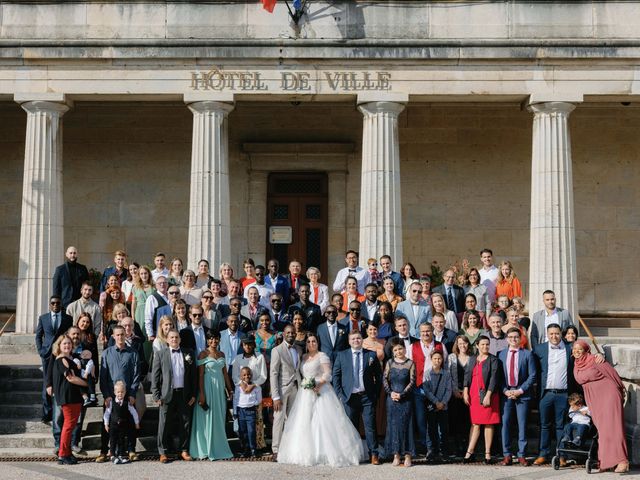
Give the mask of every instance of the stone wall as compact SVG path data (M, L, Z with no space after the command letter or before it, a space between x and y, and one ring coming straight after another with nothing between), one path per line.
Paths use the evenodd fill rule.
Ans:
M492 247L498 260L509 258L526 286L528 274L531 134L532 115L514 104L438 105L410 104L399 119L405 256L421 271L427 271L433 259L444 266L465 256L476 263L481 247ZM133 259L150 263L155 250L186 258L192 116L183 104L80 103L64 117L65 244L77 244L83 263L102 268L111 261L113 250L124 247ZM640 177L640 142L636 133L640 127L640 109L631 106L586 104L579 106L570 118L573 147L580 310L640 310L640 261L636 251L640 238L640 195L635 187ZM265 104L239 103L229 117L233 262L236 266L247 254L264 262L264 249L255 248L261 234L249 220L247 205L260 199L251 198L248 178L249 160L241 145L247 142L353 142L356 150L347 166L346 185L337 208L346 209L347 234L334 227L329 277L341 266L341 250L358 245L361 129L363 119L353 104L305 103L295 106L285 102ZM14 305L15 297L26 114L15 104L5 103L0 106L0 166L0 188L0 305Z

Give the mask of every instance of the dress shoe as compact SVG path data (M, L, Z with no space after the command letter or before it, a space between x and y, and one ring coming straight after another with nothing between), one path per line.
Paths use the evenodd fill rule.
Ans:
M102 454L102 453L96 458L95 462L98 463L105 463L108 459L106 454Z
M371 455L371 464L374 465L380 465L380 461L378 455L374 454L375 455Z
M567 466L567 460L561 457L559 459L559 465L562 469L563 468Z
M193 461L193 459L189 454L187 451L182 451L180 457L183 461Z
M277 462L277 456L278 456L277 452L273 452L272 459L273 462Z
M545 457L541 456L534 460L533 465L539 466L544 465L549 463L548 461Z
M484 464L489 465L492 463L492 457L490 453L485 453Z
M161 454L159 458L160 463L161 463L165 464L169 462L169 461L168 457L165 454Z
M43 416L40 420L42 424L50 425L52 418L51 417Z
M529 466L529 462L527 461L525 457L518 457L518 459L517 460L520 466Z
M129 456L128 454L129 459L131 462L140 460L139 459L139 455L135 452L129 452Z
M502 462L500 463L504 466L508 466L512 465L512 457L509 455L504 457Z

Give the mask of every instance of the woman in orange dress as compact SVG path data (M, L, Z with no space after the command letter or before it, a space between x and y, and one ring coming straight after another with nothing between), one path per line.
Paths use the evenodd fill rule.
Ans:
M522 297L522 286L515 273L512 265L510 261L506 260L501 263L496 281L496 290L495 294L496 298L502 295L506 295L511 301L515 296Z
M383 368L385 355L384 348L386 341L383 339L378 338L378 327L373 323L369 323L366 330L367 337L363 341L362 348L375 352L377 357L380 362L381 368ZM376 424L378 436L384 436L386 432L386 395L379 395L378 402L376 409Z

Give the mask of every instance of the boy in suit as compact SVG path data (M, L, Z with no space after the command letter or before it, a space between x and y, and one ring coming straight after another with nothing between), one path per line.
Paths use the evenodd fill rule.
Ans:
M352 331L349 335L349 344L351 348L338 353L333 368L333 385L338 397L342 402L346 412L356 429L357 429L362 416L368 448L372 465L380 465L377 439L375 410L380 392L382 374L380 365L375 352L363 349L362 344L363 340L360 331Z
M529 351L519 347L521 334L519 328L513 327L507 331L507 339L509 347L499 352L498 357L502 364L504 376L504 382L502 402L502 442L504 458L501 465L511 465L512 461L510 432L511 422L515 413L518 426L518 463L522 466L528 466L528 462L525 457L527 442L526 432L529 403L532 398L533 386L536 381L537 370L533 354Z
M161 463L168 463L167 451L169 440L173 434L171 428L177 420L179 424L178 432L180 441L179 447L181 452L180 457L186 461L191 461L192 457L188 454L192 414L192 408L195 402L197 371L195 354L192 350L180 348L180 336L178 330L172 329L167 336L168 348L156 352L156 357L153 362L152 385L151 389L153 397L159 407L159 413L158 436L157 440Z

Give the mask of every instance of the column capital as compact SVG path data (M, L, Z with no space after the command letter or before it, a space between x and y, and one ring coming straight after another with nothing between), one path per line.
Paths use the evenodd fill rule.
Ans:
M14 101L22 106L26 110L31 113L38 111L45 111L58 112L59 114L63 114L73 106L73 101L68 98L64 93L52 92L42 92L40 93L18 93L14 94Z
M535 114L552 114L559 113L564 114L568 116L577 106L573 103L569 102L551 101L549 102L543 102L531 104L527 107L529 111Z
M63 103L54 102L48 101L42 101L38 100L36 101L32 101L21 103L20 106L27 112L31 114L41 112L53 114L57 114L60 116L64 115L70 108L67 104Z
M220 113L226 116L230 112L234 109L234 105L230 103L208 100L203 101L199 101L188 104L188 108L194 113L206 113L211 112L216 113Z
M388 113L398 115L405 109L405 105L401 103L386 101L376 101L358 105L358 108L365 116L370 115L374 115L380 113Z

